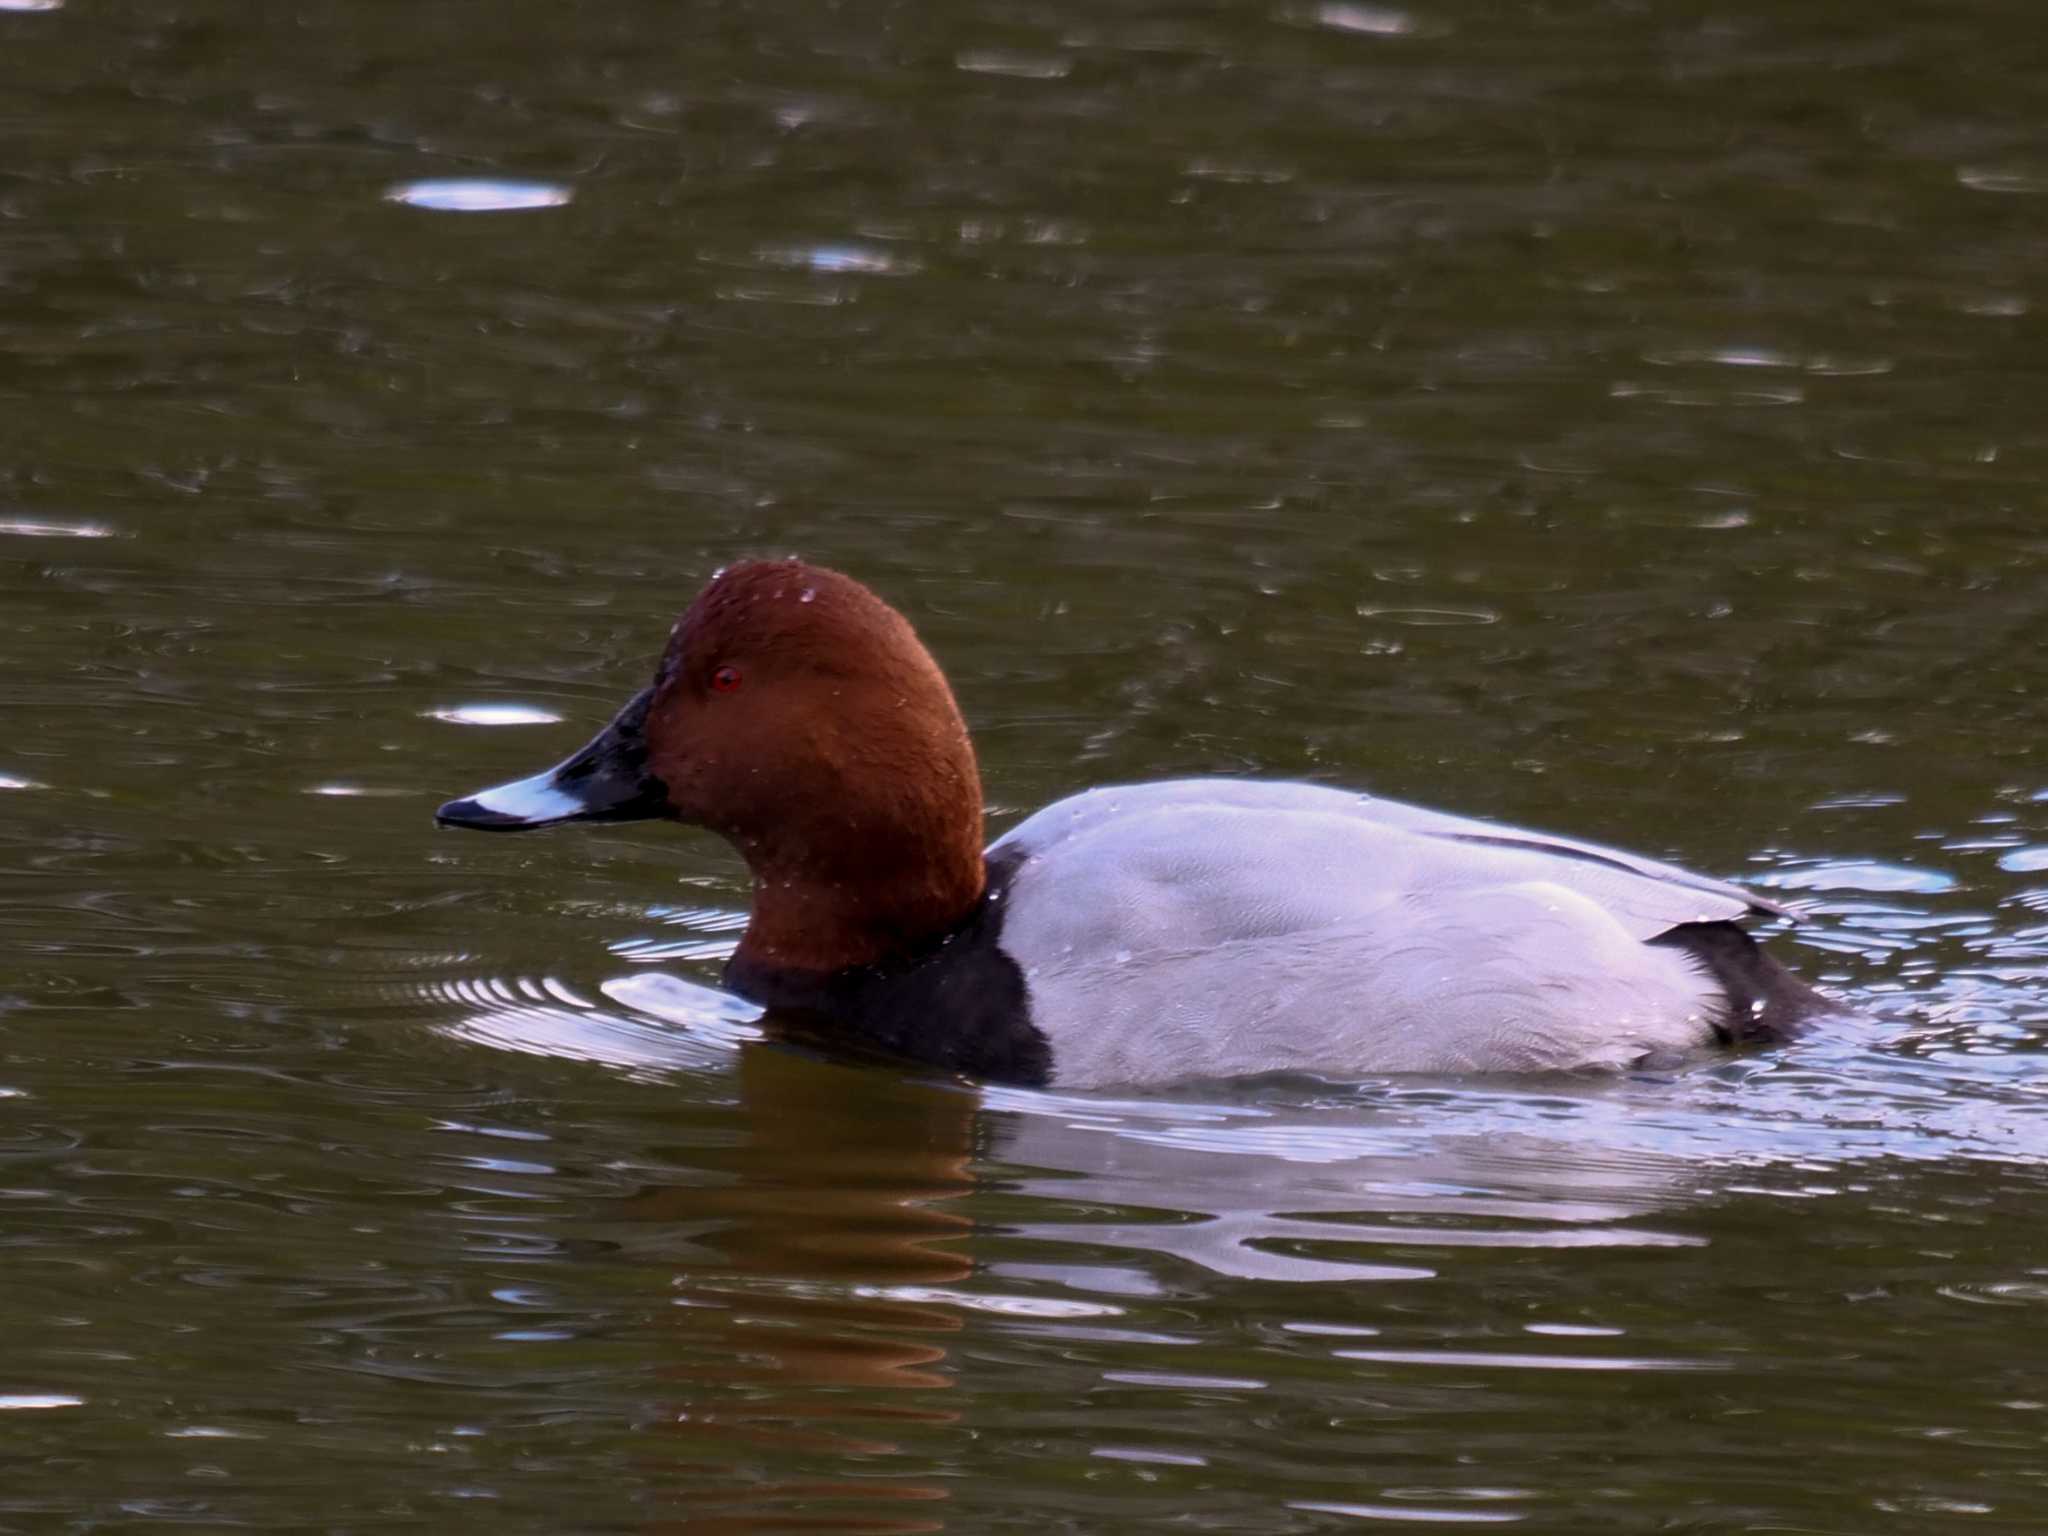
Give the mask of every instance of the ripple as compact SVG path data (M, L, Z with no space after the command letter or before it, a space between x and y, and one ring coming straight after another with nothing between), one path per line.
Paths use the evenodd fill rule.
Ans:
M1361 604L1354 610L1359 617L1380 619L1386 622L1421 628L1492 625L1500 621L1500 614L1492 610L1479 608L1396 607Z
M0 11L25 13L34 12L51 12L62 8L65 0L0 0Z
M1817 355L1806 360L1805 371L1815 375L1845 377L1878 375L1891 372L1895 365L1890 358L1860 358Z
M84 522L61 522L13 518L0 519L0 535L35 537L94 539L114 537L116 531L104 525ZM0 0L0 8L4 8L4 0Z
M21 1393L17 1394L0 1394L0 1411L40 1411L81 1406L86 1402L84 1398L66 1394L41 1394Z
M2026 873L2048 870L2048 845L2035 845L2013 849L1998 858L1999 867L2008 871Z
M302 792L310 795L341 798L395 798L411 796L415 791L395 788L359 786L343 783L328 783L309 787Z
M1852 890L1868 892L1934 894L1954 890L1958 882L1945 872L1874 861L1821 861L1815 863L1783 867L1749 877L1751 883L1775 889L1802 890Z
M950 1288L919 1285L853 1286L852 1294L861 1298L924 1304L942 1304L967 1310L999 1315L1043 1319L1063 1319L1123 1316L1124 1309L1113 1305L1058 1298L971 1292Z
M734 951L750 919L748 911L704 906L658 906L649 909L646 916L669 927L685 929L686 937L635 936L613 941L608 946L613 954L638 965L671 961L698 962L727 959Z
M480 978L460 978L427 984L419 990L428 997L465 1006L492 1007L504 1005L517 1006L532 1002L544 1003L557 1002L576 1008L591 1008L593 1004L554 978Z
M1957 179L1961 184L1974 190L2002 194L2037 194L2048 190L2048 178L2038 173L1987 167L1964 167L1957 170Z
M1287 1506L1301 1511L1343 1515L1366 1520L1418 1523L1476 1524L1501 1524L1518 1522L1525 1518L1522 1513L1498 1510L1457 1510L1423 1506L1366 1504L1338 1502L1296 1501Z
M491 727L532 725L561 723L563 716L534 705L482 703L453 706L424 712L422 717L458 724Z
M740 284L716 289L716 298L726 302L767 303L817 307L830 307L849 302L850 295L840 291L809 288L801 290L776 290L759 285Z
M1644 354L1644 360L1659 365L1680 365L1706 363L1743 368L1797 368L1801 364L1797 356L1767 348L1728 347L1712 349L1680 349Z
M1765 347L1730 346L1717 348L1684 348L1645 353L1643 360L1654 365L1667 366L1709 365L1735 368L1789 370L1829 376L1859 376L1889 373L1895 366L1891 359L1879 357L1856 358L1824 354L1798 354Z
M994 50L960 52L955 58L955 67L964 72L1005 76L1014 78L1044 80L1063 78L1072 70L1072 60L1063 57L1033 55Z
M1348 3L1330 3L1316 7L1310 16L1314 24L1329 29L1348 33L1378 36L1395 36L1411 34L1417 30L1415 18L1407 12L1387 7Z
M1938 1293L1950 1299L1981 1305L2023 1306L2048 1303L2048 1272L2035 1272L2025 1279L1989 1282L1963 1282L1936 1287Z
M615 1002L670 1022L698 1027L741 1030L744 1038L755 1038L756 1032L749 1027L763 1015L761 1007L735 995L663 974L644 974L608 980L600 984L600 990Z
M1476 1351L1425 1349L1363 1349L1333 1351L1335 1358L1376 1363L1528 1370L1597 1371L1713 1371L1727 1368L1721 1362L1644 1356L1543 1355L1509 1351Z
M718 1068L726 1062L737 1042L680 1039L674 1031L603 1010L578 1010L561 1007L528 1006L500 1008L441 1027L447 1037L522 1055L570 1060L652 1077Z
M1089 1454L1095 1458L1157 1465L1203 1467L1209 1465L1207 1459L1199 1456L1141 1447L1099 1446L1091 1449Z
M1241 185L1280 185L1292 180L1295 173L1284 167L1247 162L1202 159L1189 163L1184 172L1194 178Z
M834 275L863 275L896 276L908 275L918 270L917 263L871 247L846 244L764 247L756 252L757 259L768 265Z
M621 958L637 964L651 964L671 961L696 962L727 959L737 950L739 939L729 936L677 940L631 939L616 941L609 945L611 952Z
M34 790L48 787L40 782L0 772L0 791L15 790Z
M2027 299L2016 295L1995 294L1957 300L1954 306L1959 312L1979 317L2009 318L2027 314L2031 307Z
M448 1037L519 1054L574 1060L648 1076L721 1069L741 1045L762 1037L754 1024L762 1010L743 999L670 976L655 974L619 978L600 983L601 992L628 1011L618 1012L585 999L554 978L460 978L427 986L426 994L470 1009L467 1015L439 1028Z
M468 212L519 211L557 207L569 204L573 195L571 188L558 184L512 180L452 178L422 180L393 186L384 195L386 200L435 211Z
M1128 1385L1185 1390L1215 1390L1242 1391L1265 1390L1269 1384L1256 1378L1213 1376L1161 1371L1106 1371L1102 1379Z
M649 907L646 914L650 919L666 924L684 927L703 933L739 933L749 925L750 913L743 909L703 906L664 906Z
M1655 403L1695 407L1719 407L1735 405L1789 405L1803 403L1805 396L1804 391L1794 386L1721 391L1687 390L1621 381L1609 386L1610 397L1620 399L1641 399Z

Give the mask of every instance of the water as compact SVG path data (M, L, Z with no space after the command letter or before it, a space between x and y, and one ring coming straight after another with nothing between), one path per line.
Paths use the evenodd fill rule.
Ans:
M2048 1519L2043 1368L2048 779L2038 759L2045 623L2038 94L2018 0L1847 14L1835 5L724 7L135 3L0 7L0 817L0 1528L1289 1531L1496 1525L1532 1531L2035 1532ZM980 745L996 826L1085 784L1197 771L1314 777L1635 847L1800 900L1814 919L1773 943L1869 1016L1782 1054L1615 1082L1266 1082L1126 1100L989 1091L767 1049L712 982L745 897L735 860L702 837L645 826L492 840L433 832L434 803L560 758L642 681L674 612L714 566L787 549L853 570L910 611L952 674Z

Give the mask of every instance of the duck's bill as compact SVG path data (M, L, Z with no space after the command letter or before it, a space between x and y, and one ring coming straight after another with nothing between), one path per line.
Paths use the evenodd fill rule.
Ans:
M648 772L644 723L652 689L641 692L585 747L549 771L500 785L443 804L434 815L439 825L491 831L527 830L570 822L616 822L662 817L671 814L665 790Z

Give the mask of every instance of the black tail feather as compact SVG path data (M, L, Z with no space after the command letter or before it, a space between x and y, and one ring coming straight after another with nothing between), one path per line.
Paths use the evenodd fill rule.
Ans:
M1653 945L1678 949L1687 953L1727 996L1727 1013L1713 1025L1724 1044L1734 1046L1777 1044L1796 1037L1813 1018L1842 1011L1838 1004L1788 970L1739 925L1729 920L1680 924L1649 941Z

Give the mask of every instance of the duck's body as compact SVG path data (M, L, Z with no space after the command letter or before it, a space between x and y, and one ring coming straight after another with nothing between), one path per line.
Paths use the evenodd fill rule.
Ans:
M1042 809L981 854L979 780L949 689L900 616L848 577L781 562L724 572L679 624L656 681L596 742L554 771L442 807L443 822L494 829L661 814L714 826L747 853L756 881L755 916L726 976L735 991L897 1054L991 1078L1085 1088L1288 1071L1346 1074L1614 1069L1728 1042L1781 1037L1827 1002L1761 951L1736 920L1783 910L1738 888L1626 853L1309 784L1197 779L1092 790ZM748 689L781 701L765 714L719 696Z
M997 869L1014 856L1000 941L1023 971L1034 1024L1049 1040L1054 1083L1078 1087L1288 1070L1341 1074L1620 1068L1767 1028L1761 1009L1738 1021L1726 981L1685 941L1687 930L1773 909L1736 888L1619 852L1314 785L1199 779L1100 789L1059 802L1027 820L990 850ZM1783 994L1773 1015L1797 1012Z

